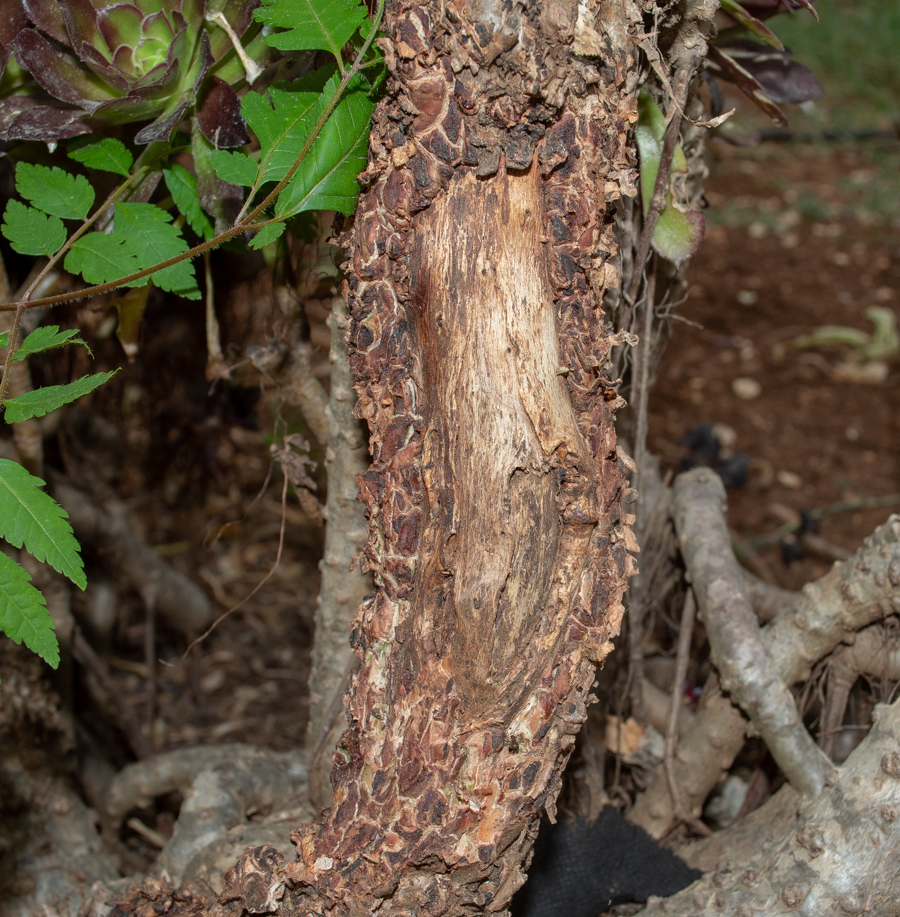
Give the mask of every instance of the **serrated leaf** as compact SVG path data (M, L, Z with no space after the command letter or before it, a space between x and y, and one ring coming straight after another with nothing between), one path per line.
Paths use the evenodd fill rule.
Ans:
M274 222L266 225L257 233L249 243L249 246L254 249L261 249L266 245L278 239L284 231L286 225L282 222Z
M24 162L19 162L16 167L16 188L20 195L31 202L35 207L49 214L65 219L84 220L94 202L94 189L84 175L73 175L57 167L49 168L41 165Z
M188 246L178 228L171 224L171 215L155 205L143 203L116 203L115 208L114 232L110 233L89 233L77 240L65 259L65 268L73 273L80 273L86 281L93 284L114 282L130 274L153 266L188 251ZM198 299L200 295L192 264L187 260L163 269L152 275L155 286L190 299ZM142 286L148 282L144 279L132 282L129 286Z
M143 262L141 268L152 266L188 251L188 246L179 229L171 224L172 216L153 204L139 203L123 203L115 205L115 231L117 235L124 235L134 247L139 260ZM153 275L153 283L161 289L192 299L200 299L193 266L189 261L183 261L164 269Z
M163 175L168 189L179 211L186 219L196 235L205 240L213 239L214 233L212 222L203 210L199 201L196 176L179 165L172 163L167 163L163 169Z
M117 174L128 178L134 157L121 140L107 137L102 139L83 142L80 138L68 147L68 157L88 167Z
M13 359L21 361L32 355L51 349L69 344L82 344L90 354L90 349L84 340L77 336L79 333L78 329L69 329L61 332L58 326L42 326L27 336L20 346L13 355Z
M244 153L214 149L211 153L211 161L217 176L223 181L239 186L252 187L257 179L258 167L255 161L248 155Z
M142 269L141 263L129 244L128 240L113 234L95 232L84 235L75 242L66 257L64 264L67 271L74 274L80 274L88 284L99 284L112 282ZM133 282L135 285L143 285L147 280Z
M288 186L279 197L275 209L277 216L291 216L306 210L336 210L344 214L351 214L355 208L360 189L356 178L365 169L370 119L373 106L360 80L351 82L346 93L328 119ZM309 115L309 120L313 125L338 88L338 79L335 75L326 86L314 109Z
M353 35L366 18L368 11L355 0L263 0L262 6L253 13L256 20L272 27L288 30L267 35L266 40L271 46L283 51L292 50L330 50L335 57L339 57L341 48Z
M8 347L9 343L9 332L0 332L0 348L4 348Z
M46 386L9 399L4 402L6 422L17 423L35 417L40 417L89 393L116 375L116 371L101 373L86 376L74 382L62 385Z
M9 460L0 459L0 536L16 547L23 547L39 561L46 562L82 589L87 585L78 543L67 520L68 516L64 509L40 488L46 485L44 481L31 475L23 466Z
M46 601L42 593L33 586L29 574L20 566L0 551L0 632L4 633L18 645L23 641L27 647L46 661L55 669L59 664L59 646L54 632L55 624L46 607Z
M13 249L20 254L36 256L52 256L63 246L67 237L66 230L61 220L55 216L49 216L16 200L9 199L0 231L9 241Z

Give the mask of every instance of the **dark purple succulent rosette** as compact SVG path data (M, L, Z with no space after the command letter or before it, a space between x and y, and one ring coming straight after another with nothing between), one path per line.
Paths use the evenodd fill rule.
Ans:
M39 0L8 0L11 9L0 24L0 65L5 67L11 55L33 79L0 102L0 139L56 141L112 125L151 121L136 134L136 143L167 140L195 102L199 128L215 147L241 146L249 140L237 95L231 83L209 72L234 46L225 29L206 16L221 13L238 38L252 25L252 11L259 3L230 0L137 0L110 3L103 0L60 0L54 4Z

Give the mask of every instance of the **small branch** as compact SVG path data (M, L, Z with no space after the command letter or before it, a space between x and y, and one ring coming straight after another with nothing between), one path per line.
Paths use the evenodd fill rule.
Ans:
M249 347L247 353L251 362L258 371L282 388L287 401L299 407L311 431L320 445L325 446L328 442L328 393L315 376L312 367L312 347L305 341L296 341L292 344L282 341L273 341L268 344Z
M779 614L791 606L798 597L799 593L787 590L767 582L742 567L740 571L745 591L758 620L762 624L768 623Z
M664 764L674 811L679 820L689 825L700 834L708 834L709 830L700 820L688 814L683 808L674 771L675 748L678 734L679 722L679 713L683 706L682 698L689 663L696 607L693 591L688 589L684 600L676 658L676 668L673 684L670 711L665 737Z
M330 798L330 767L320 769L320 756L323 763L330 760L334 745L330 740L332 732L340 733L344 724L342 698L358 662L349 645L351 622L360 604L373 587L372 576L352 569L354 559L365 547L368 530L361 502L357 499L358 477L365 473L369 463L368 439L354 411L357 400L347 356L346 332L349 319L347 305L343 295L333 296L329 325L331 333L331 391L327 409L328 427L326 465L328 476L327 521L320 592L315 621L315 637L309 683L311 700L307 744L317 750L310 762L310 793L314 802L327 805Z
M893 515L871 535L849 561L836 563L828 573L813 583L806 585L792 607L774 620L764 630L764 640L769 654L786 683L790 684L807 679L816 663L859 630L892 614L900 613L900 516Z
M820 721L819 746L828 757L833 759L835 743L841 729L851 689L859 677L859 671L849 658L850 647L842 646L834 652L828 664L828 673L826 685L826 698Z
M674 516L681 549L693 586L708 635L713 660L719 672L723 687L745 711L785 775L798 791L809 796L816 796L832 777L832 766L804 727L793 697L783 682L761 639L756 619L745 593L739 568L732 552L724 517L725 491L720 478L709 469L701 468L680 475L675 482Z

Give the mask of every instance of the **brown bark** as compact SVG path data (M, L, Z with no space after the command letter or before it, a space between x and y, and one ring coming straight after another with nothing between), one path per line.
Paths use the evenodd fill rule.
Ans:
M619 627L633 541L621 503L626 490L616 452L613 414L618 399L608 372L608 352L617 339L603 320L602 295L616 285L613 201L635 190L627 133L635 119L633 23L637 12L625 1L578 8L570 1L508 7L400 1L386 11L384 48L391 73L387 99L376 112L364 194L349 234L350 354L363 415L370 425L374 464L361 481L371 529L367 555L378 593L358 611L352 640L362 663L348 696L349 727L334 758L334 806L324 823L297 831L298 861L285 867L256 853L232 873L219 913L230 913L264 872L267 898L287 879L283 908L315 913L450 915L502 910L523 880L522 865L543 807L552 808L595 673Z

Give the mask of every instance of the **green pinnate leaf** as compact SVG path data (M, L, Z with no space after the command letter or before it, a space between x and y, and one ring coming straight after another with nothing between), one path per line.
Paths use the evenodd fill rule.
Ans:
M58 326L42 326L27 336L20 346L13 355L13 359L21 361L32 355L51 349L69 344L79 344L84 346L90 354L90 349L85 341L77 336L80 332L76 329L69 329L61 332Z
M203 210L199 201L197 179L191 172L174 163L167 163L163 169L163 176L167 186L179 211L186 219L196 235L205 240L213 239L214 233L212 222Z
M65 260L65 268L72 273L81 274L88 283L94 284L115 282L130 274L156 265L188 251L188 246L178 228L171 224L172 216L155 205L143 203L116 203L115 208L114 232L110 233L89 233L75 241ZM198 299L200 295L192 265L188 260L163 269L152 275L154 283L161 288L189 299ZM146 277L128 285L141 287L148 282Z
M55 624L47 610L44 596L31 583L29 574L20 566L0 551L0 630L17 644L24 642L27 647L46 661L55 669L59 664L59 646L54 632Z
M143 269L140 261L127 240L114 234L94 232L80 237L72 246L64 261L66 270L74 274L81 274L88 284L98 284L112 282ZM136 282L132 285L144 285L146 280Z
M68 147L68 157L88 167L117 174L128 178L134 157L121 140L106 137L98 140L92 139L86 142L80 138Z
M217 176L223 181L239 186L252 187L256 182L259 170L257 164L249 155L239 152L220 150L211 151L211 161Z
M279 196L275 209L276 215L287 217L308 210L336 210L344 214L353 213L360 190L356 178L365 169L368 141L369 123L373 107L362 78L355 78L348 86L345 94L328 119L285 190ZM314 124L337 90L339 81L336 75L329 80L308 119Z
M139 203L115 204L115 233L126 238L141 262L141 268L150 267L188 251L188 246L179 229L171 224L172 216L153 204ZM163 269L153 275L153 281L156 286L166 291L175 293L189 299L200 299L200 294L195 278L193 265L187 260Z
M249 246L254 249L261 249L266 245L277 240L284 233L285 225L283 222L274 222L266 225L257 233L249 243Z
M49 168L41 165L19 162L16 167L16 188L20 195L31 202L38 209L63 219L85 220L94 200L94 189L84 175L73 175L57 167Z
M26 255L51 257L65 244L67 233L62 221L56 216L49 216L16 200L9 200L5 211L2 225L0 230L16 252Z
M40 488L45 486L45 481L31 475L20 464L0 458L0 536L16 547L24 547L39 561L46 562L81 588L85 588L86 580L77 542L68 523L66 511Z
M361 77L355 77L346 88L344 95L312 143L307 147L314 129L340 86L340 78L331 67L321 69L293 83L271 86L267 96L248 92L242 104L242 115L259 139L261 150L257 181L261 184L283 179L306 147L307 152L288 186L280 195L276 208L277 216L288 217L305 210L326 209L349 213L353 211L360 190L355 178L365 167L369 122L373 106L368 96L368 86ZM241 179L235 175L227 176L219 167L217 159L217 173L231 182Z
M258 21L270 26L288 30L267 35L266 39L271 46L283 51L298 50L328 50L338 59L342 47L354 34L366 18L367 10L355 0L263 0L262 6L255 11L254 16Z
M259 139L261 148L259 171L259 182L281 181L298 157L315 124L309 117L321 95L321 85L314 91L308 91L309 79L289 84L273 85L266 96L256 93L247 93L242 104L242 115Z
M0 348L4 348L8 347L9 343L9 332L2 332L0 335Z
M7 423L17 423L35 417L40 417L89 393L116 375L116 371L101 373L86 376L74 382L62 385L46 386L9 399L4 402ZM0 504L0 513L2 513L2 504Z

